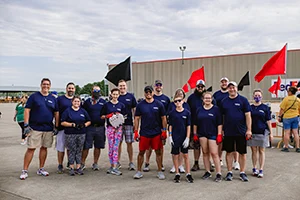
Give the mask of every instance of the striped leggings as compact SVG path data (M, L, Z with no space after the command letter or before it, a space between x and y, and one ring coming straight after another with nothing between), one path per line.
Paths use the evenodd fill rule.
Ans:
M73 165L75 162L76 160L76 164L81 164L82 152L85 140L85 134L65 134L65 143L66 147L69 151L68 152L68 161L70 165Z
M111 126L107 126L107 136L108 140L109 150L108 154L109 158L111 164L117 164L118 162L118 152L119 144L121 139L122 133L122 126L115 128Z

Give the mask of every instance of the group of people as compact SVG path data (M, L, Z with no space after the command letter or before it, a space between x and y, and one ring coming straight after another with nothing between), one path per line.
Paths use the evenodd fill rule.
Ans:
M194 181L191 172L199 170L199 157L202 150L205 174L201 177L205 180L210 178L215 167L216 172L215 181L219 182L223 179L221 171L222 162L222 151L226 152L226 163L228 171L224 179L230 182L233 178L232 169L240 170L240 180L249 181L246 172L246 162L247 146L251 146L253 169L252 175L262 178L265 159L265 149L269 144L268 139L272 138L271 115L270 108L262 102L263 92L259 89L254 90L253 95L254 102L251 106L247 99L237 92L237 84L224 76L220 81L220 90L213 94L205 90L205 80L197 80L195 91L185 100L185 92L181 89L177 89L172 102L163 92L163 84L161 80L156 80L153 87L147 85L144 89L144 98L138 104L133 94L127 92L127 86L125 80L120 80L117 88L112 88L110 101L107 102L101 98L101 91L99 86L92 86L92 97L82 102L79 97L75 95L75 83L68 83L66 87L66 94L57 98L49 93L51 81L45 77L41 82L41 91L32 94L22 106L24 110L23 134L27 139L28 147L24 157L24 164L20 179L25 180L28 176L28 168L36 148L40 148L39 158L41 163L36 174L46 176L50 175L44 168L48 148L52 145L54 135L56 135L56 144L58 163L57 173L64 173L63 161L66 149L68 161L67 167L71 176L84 174L85 164L90 149L94 147L92 170L99 170L98 162L101 152L105 147L106 137L108 141L108 155L111 167L106 172L117 176L122 175L120 162L122 142L125 138L128 156L128 169L136 172L132 178L139 179L143 177L143 173L150 170L150 159L153 149L155 153L158 171L156 176L161 180L165 179L163 162L164 148L167 139L171 147L173 166L169 172L175 173L174 182L179 183L181 178L181 173L186 173L185 178L190 184ZM280 115L283 115L283 123L285 131L285 138L289 138L291 128L296 141L296 151L300 152L299 146L298 127L298 116L300 112L300 100L295 95L294 87L289 87L289 96L284 99L280 106ZM133 148L132 143L135 141L139 142L139 150L136 167L133 160ZM188 152L189 147L194 149L194 166L190 168ZM297 121L297 131L295 131L294 117ZM286 143L282 151L288 151ZM145 153L147 157L143 168Z

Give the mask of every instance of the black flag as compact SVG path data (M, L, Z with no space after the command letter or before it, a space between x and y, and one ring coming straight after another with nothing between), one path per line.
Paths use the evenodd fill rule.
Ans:
M244 86L249 85L250 85L249 72L250 71L248 71L241 80L238 85L238 91L242 91Z
M300 87L300 80L297 85L297 89L298 88Z
M130 66L131 62L130 55L126 60L120 63L114 67L109 71L105 77L105 78L116 86L117 86L119 81L122 80L122 79L126 81L131 80L131 71Z
M211 86L205 91L212 92L212 86Z

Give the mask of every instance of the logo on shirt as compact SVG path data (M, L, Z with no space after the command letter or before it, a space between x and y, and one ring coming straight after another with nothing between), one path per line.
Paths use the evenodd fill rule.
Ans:
M126 101L130 101L130 99L126 99Z
M182 118L186 119L188 117L186 116L182 116Z
M240 103L235 103L236 106L240 106Z
M259 110L259 112L264 113L264 111L263 110Z
M99 102L100 105L105 105L103 103Z
M50 100L47 101L52 104L53 102Z
M116 109L119 111L121 111L121 109L119 108Z
M161 100L161 102L167 102L165 100Z
M209 113L208 114L208 115L213 117L214 115L215 114Z
M81 117L85 117L85 115L84 114L80 114Z
M153 107L153 109L158 110L158 107Z

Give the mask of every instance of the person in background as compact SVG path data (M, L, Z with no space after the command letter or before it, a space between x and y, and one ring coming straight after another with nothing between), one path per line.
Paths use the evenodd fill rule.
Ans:
M61 125L64 126L65 140L66 147L68 150L68 161L70 169L69 174L74 177L75 173L79 175L84 175L83 171L81 167L81 162L82 152L85 140L86 132L86 128L92 123L88 114L84 109L80 107L81 105L81 100L79 96L74 96L72 99L72 106L67 108L62 114L61 119ZM76 163L76 169L75 166L75 161Z
M17 122L20 127L22 132L21 132L22 134L21 139L22 137L21 145L25 145L26 143L26 138L24 134L24 112L25 106L28 96L24 95L23 95L20 100L20 103L17 104L15 110L15 114L13 120Z
M254 102L251 106L252 129L252 137L251 139L247 141L247 145L251 147L252 155L252 165L253 163L252 175L262 179L263 175L263 169L265 162L265 149L269 144L269 133L271 138L272 136L271 117L271 115L269 107L261 102L263 95L262 97L262 92L260 89L256 89L253 93ZM259 160L260 169L258 171L257 166L257 160Z
M288 96L286 96L283 100L280 105L279 118L283 115L282 119L284 131L284 146L282 150L281 151L285 152L289 152L288 146L289 138L290 140L291 129L294 136L294 138L296 146L296 152L300 153L299 143L298 126L298 122L299 124L298 118L300 114L300 99L295 96L297 89L296 87L289 87L288 92Z

